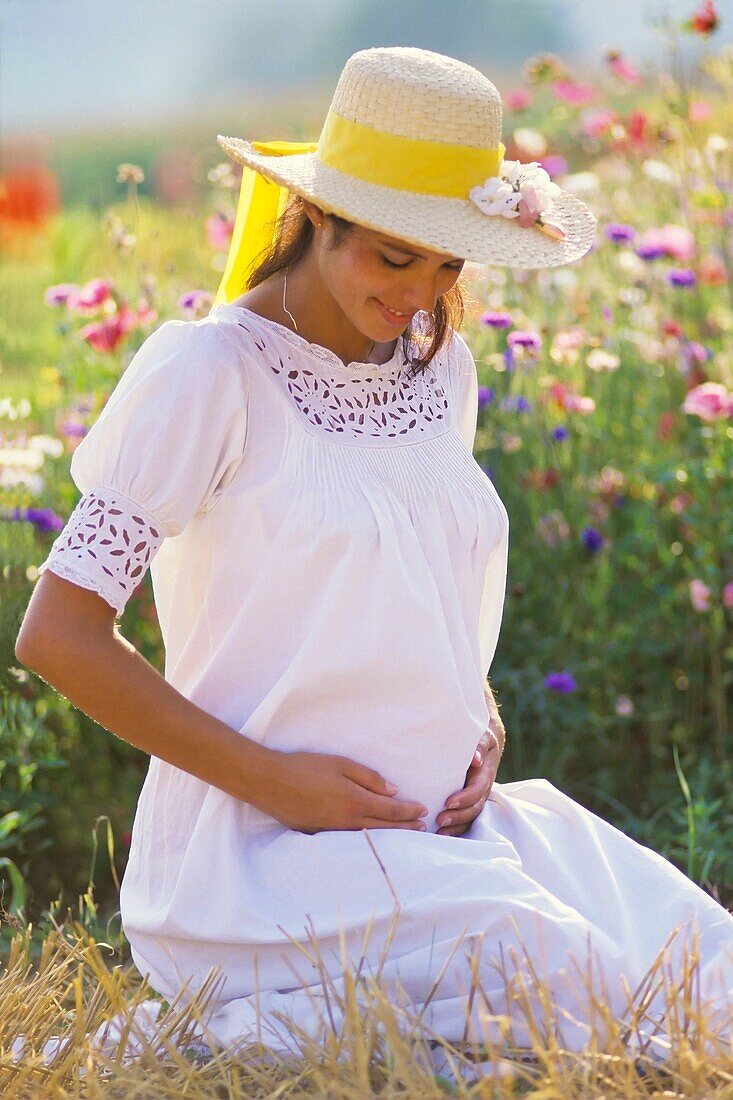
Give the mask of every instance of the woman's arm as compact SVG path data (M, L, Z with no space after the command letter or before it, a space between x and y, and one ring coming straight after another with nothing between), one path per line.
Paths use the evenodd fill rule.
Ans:
M275 765L275 753L222 722L184 697L114 628L114 609L95 593L62 579L49 570L40 576L28 606L15 646L16 657L103 727L146 753L152 754L246 802L259 805Z
M284 752L259 744L194 704L171 685L114 627L114 609L102 597L47 570L38 579L16 641L15 656L89 716L120 738L275 818L291 828L310 833L328 829L398 828L425 829L422 819L429 811L421 803L395 797L396 791L379 772L339 754Z

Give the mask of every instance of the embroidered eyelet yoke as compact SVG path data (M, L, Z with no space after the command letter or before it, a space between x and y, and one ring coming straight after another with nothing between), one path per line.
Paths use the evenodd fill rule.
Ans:
M437 421L447 423L448 397L431 366L414 378L408 378L401 368L386 371L378 364L360 364L358 373L347 373L352 371L338 360L338 366L332 361L339 358L323 348L325 354L317 356L336 369L319 373L306 367L292 367L278 354L270 358L271 372L280 377L299 412L314 426L331 433L349 433L357 437L374 439L414 437L426 437L435 433L431 429ZM248 332L260 350L265 351L268 345L241 320L237 325ZM316 350L317 345L305 345Z

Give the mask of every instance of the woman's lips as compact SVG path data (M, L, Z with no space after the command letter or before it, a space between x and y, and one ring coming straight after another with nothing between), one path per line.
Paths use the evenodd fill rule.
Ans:
M413 315L409 314L403 317L397 317L388 310L379 299L374 298L377 304L383 317L394 325L402 327L410 321Z

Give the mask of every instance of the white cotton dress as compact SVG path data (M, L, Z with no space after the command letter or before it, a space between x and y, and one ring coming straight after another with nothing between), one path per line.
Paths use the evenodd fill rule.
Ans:
M495 784L481 813L463 837L438 835L436 819L449 795L461 789L488 716L484 688L498 641L507 576L508 516L495 487L473 457L478 387L475 362L464 338L453 330L424 374L410 378L399 339L388 363L344 363L333 352L242 306L226 304L197 321L167 320L145 340L71 460L71 475L83 496L41 567L101 595L120 613L149 566L165 649L165 677L181 694L244 735L276 750L342 754L374 769L399 787L398 796L428 806L427 832L388 828L304 834L153 755L140 796L120 899L123 925L137 969L169 1001L185 985L193 995L215 967L222 976L207 1035L229 1048L259 1040L276 1050L297 1050L281 1013L312 1036L341 1025L337 1000L345 965L379 978L395 1003L447 1040L501 1036L499 1016L510 1019L514 1044L531 1046L531 1024L509 984L529 963L553 992L559 1037L568 1050L582 1049L590 1034L589 988L620 1018L627 1018L636 988L667 942L672 975L697 935L699 989L729 1043L733 993L733 915L660 855L627 836L540 777ZM471 996L471 952L484 996ZM331 993L316 967L315 941Z

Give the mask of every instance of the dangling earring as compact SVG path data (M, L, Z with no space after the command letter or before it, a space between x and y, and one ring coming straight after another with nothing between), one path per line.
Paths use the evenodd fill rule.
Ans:
M288 269L286 267L284 275L283 294L282 303L284 311L287 312L293 322L296 332L299 332L297 324L294 317L287 308L285 302L287 282L287 273Z

